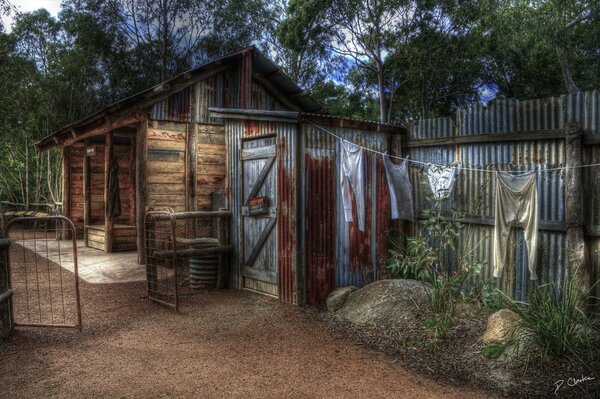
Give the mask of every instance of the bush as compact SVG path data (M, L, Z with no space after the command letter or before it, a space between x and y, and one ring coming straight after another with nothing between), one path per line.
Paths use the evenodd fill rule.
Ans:
M568 277L561 286L554 283L543 284L535 288L529 296L529 303L524 305L513 300L504 293L500 292L507 307L523 318L516 326L515 340L517 345L528 339L534 342L541 352L543 358L548 360L565 355L572 355L581 361L580 354L586 350L593 350L591 343L592 335L597 333L598 321L587 315L581 305L589 298L589 292L582 297L576 277Z

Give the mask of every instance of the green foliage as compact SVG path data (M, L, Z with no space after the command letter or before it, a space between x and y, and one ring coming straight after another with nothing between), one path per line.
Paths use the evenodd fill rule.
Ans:
M461 212L453 211L450 217L445 216L444 208L448 200L447 192L437 196L431 194L425 199L433 206L423 211L424 220L420 221L421 229L421 234L406 238L406 245L398 238L390 238L391 248L390 255L386 263L387 267L396 278L415 279L431 283L428 293L431 306L434 313L433 319L435 323L436 337L443 338L452 324L452 316L455 304L465 300L468 296L464 288L466 282L473 276L479 273L485 263L470 256L459 254L458 242L461 236L461 232L466 226L459 221L464 217ZM452 265L446 262L452 262L451 258L458 262L458 266L455 271L451 271ZM464 246L464 250L469 251L468 247ZM451 254L456 256L447 256Z
M485 346L482 351L483 356L489 359L496 359L500 357L503 353L506 348L506 344L502 343L492 343Z
M598 350L591 347L591 341L593 334L598 334L598 321L585 313L583 305L589 298L588 294L581 295L577 278L569 277L562 284L550 283L537 286L529 296L527 306L513 300L505 294L501 293L507 307L519 315L523 319L516 325L515 344L519 345L527 341L534 342L539 349L544 359L548 360L565 355L572 355L579 358L582 351Z

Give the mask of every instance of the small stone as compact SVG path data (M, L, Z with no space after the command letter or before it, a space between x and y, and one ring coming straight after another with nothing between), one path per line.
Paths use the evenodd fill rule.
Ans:
M353 286L347 286L345 287L341 287L336 289L331 292L327 298L326 303L327 309L331 314L343 307L350 293L351 293L358 289L357 287Z
M507 343L514 337L515 331L515 324L522 319L514 312L508 309L502 309L488 317L486 330L483 336L483 344L486 345L493 343Z

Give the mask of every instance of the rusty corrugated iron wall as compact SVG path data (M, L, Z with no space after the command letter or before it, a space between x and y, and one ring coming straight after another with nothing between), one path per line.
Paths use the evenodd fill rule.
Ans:
M340 173L340 144L338 139L305 122L302 126L304 144L302 194L304 200L303 231L306 278L306 304L322 304L331 290L337 287L349 285L363 286L381 277L381 266L379 260L387 254L387 232L390 226L390 202L386 179L381 156L370 152L365 152L365 232L358 230L356 210L353 206L353 222L347 223L344 218L341 196ZM382 152L388 149L388 134L367 131L355 129L323 126L338 136L367 148Z
M565 256L565 178L564 171L545 171L565 164L564 140L550 139L532 141L469 143L435 146L411 147L403 151L413 159L425 162L448 164L459 160L465 167L522 171L536 169L537 173L540 219L540 282L556 281L560 283L564 278ZM487 105L479 104L457 111L455 118L437 118L418 121L410 129L410 140L516 132L564 131L566 123L577 122L588 136L600 134L600 95L597 90L573 95L566 95L544 99L521 101L513 99L495 101ZM495 178L493 173L463 170L458 177L448 209L455 207L465 212L472 223L462 233L461 250L476 245L475 256L488 261L488 267L482 271L481 279L494 281L492 277L491 262L495 189ZM515 229L513 255L509 266L512 279L503 279L497 284L519 300L525 300L533 286L530 280L522 229ZM584 185L587 189L585 210L586 230L596 231L600 226L600 196L598 168L584 169ZM421 210L429 206L424 199L427 188L420 184L423 180L421 168L413 165L411 169L417 209ZM598 247L600 234L588 234L593 278L598 279L600 264L592 249ZM597 145L584 146L584 163L600 163L600 152Z

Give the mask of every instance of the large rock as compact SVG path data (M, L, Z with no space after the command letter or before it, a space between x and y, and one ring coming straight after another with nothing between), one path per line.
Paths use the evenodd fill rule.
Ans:
M368 285L349 294L344 306L336 312L336 317L359 325L378 326L405 326L429 312L431 308L426 288L431 286L426 283L414 280L401 280L381 280Z
M502 309L488 317L486 330L483 336L483 344L486 345L493 343L508 343L514 336L515 332L515 325L522 319L516 313L508 309Z
M342 287L336 289L331 292L327 298L326 302L327 310L332 313L340 309L345 303L350 293L355 292L358 288L355 286L348 286Z

